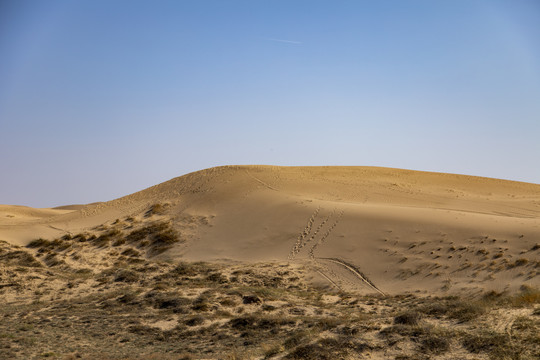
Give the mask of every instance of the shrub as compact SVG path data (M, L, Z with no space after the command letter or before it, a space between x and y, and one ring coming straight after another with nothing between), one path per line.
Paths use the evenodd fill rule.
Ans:
M242 300L243 304L257 304L261 303L261 299L258 296L254 295L245 295Z
M37 239L33 240L30 243L25 246L28 248L41 248L49 246L51 243L51 242L42 238Z
M540 290L535 288L530 287L525 285L521 287L521 292L515 296L511 299L511 303L515 306L525 306L535 304L540 304Z
M388 337L392 334L397 334L402 336L406 336L414 338L417 338L426 334L427 330L423 327L400 324L395 324L397 325L390 326L383 329L378 333L384 337Z
M119 230L115 229L113 229L103 234L96 238L92 239L92 243L96 246L98 247L102 247L106 245L112 240L121 236L122 234Z
M116 299L117 301L118 302L124 304L131 304L136 303L137 296L138 295L134 292L128 291L130 292L127 292L123 295Z
M525 258L518 258L520 259L516 259L514 263L509 263L507 266L509 269L521 266L528 264L529 260Z
M347 337L342 336L335 338L327 338L321 339L315 343L305 345L297 347L284 358L287 359L306 359L311 360L339 359L343 358L351 351L359 353L372 348L369 344L354 341Z
M165 250L167 246L171 245L180 241L179 235L177 231L171 228L170 224L163 222L158 222L133 231L126 237L126 241L130 243L139 242L139 245L142 246L142 240L148 240L150 245L154 246L155 250Z
M300 344L305 343L306 343L309 337L307 332L305 331L295 331L292 335L287 338L283 344L285 348L286 349L290 349L300 345Z
M80 242L86 242L87 240L87 238L85 234L80 233L76 235L73 238L73 240Z
M153 291L147 293L145 297L147 303L151 304L154 308L161 309L171 309L175 312L181 313L185 311L185 305L191 304L191 300L187 298L182 297L178 294L174 292L164 293Z
M200 316L193 316L186 320L185 323L188 326L194 326L201 325L205 321L204 317Z
M462 344L465 349L472 353L478 353L482 352L499 354L498 353L504 352L511 347L508 336L506 335L494 333L485 333L487 334L478 335L470 334L463 339Z
M139 280L139 276L136 272L129 270L124 269L117 272L116 273L114 279L115 282L124 282L129 283L136 282Z
M145 214L145 217L149 217L153 215L163 215L170 206L169 204L165 204L157 203L152 205L151 205L149 209Z
M179 276L195 276L199 274L205 274L213 271L212 267L208 264L202 262L190 263L184 262L180 262L169 274L174 277Z
M125 238L119 238L115 240L112 244L113 247L117 247L125 244L126 242Z
M331 360L336 358L330 349L323 347L323 345L319 343L309 344L298 347L288 354L284 359L293 359L316 360Z
M410 325L413 326L418 324L421 318L421 314L415 311L411 311L411 312L402 313L394 318L394 324Z
M29 253L21 250L9 252L8 253L0 255L0 263L5 263L3 264L10 265L28 267L42 267L42 264L38 261Z
M450 344L448 338L446 337L430 334L421 341L420 349L424 352L428 352L436 354L441 354L449 350Z
M253 315L247 315L239 317L230 320L229 324L232 328L237 330L268 331L272 331L276 333L283 329L283 326L292 325L296 322L287 318L269 317L264 317Z
M121 254L121 255L133 257L137 257L140 256L140 252L132 248L126 248Z
M55 253L49 253L44 259L45 264L50 267L52 267L60 265L65 264L65 261L58 259L57 254Z
M450 310L448 315L452 319L458 320L460 322L467 322L473 320L477 318L481 315L484 314L485 310L480 304L474 303L463 303L459 302L461 303L456 303L454 308Z

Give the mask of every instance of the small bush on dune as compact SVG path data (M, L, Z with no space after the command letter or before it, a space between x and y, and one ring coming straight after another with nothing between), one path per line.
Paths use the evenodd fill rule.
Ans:
M133 231L125 238L128 243L139 243L139 246L144 246L143 241L148 241L148 245L153 246L156 251L163 251L171 245L180 242L180 237L177 231L172 228L169 223L162 222L158 222Z
M42 264L38 261L30 254L26 251L18 250L19 251L14 251L4 254L0 255L0 263L5 263L3 264L10 265L28 267L42 267Z
M509 263L507 266L508 269L511 269L517 267L523 266L529 263L529 260L525 258L519 258L521 259L516 259L514 263Z
M239 317L235 318L229 321L229 325L234 329L242 331L250 330L253 331L271 331L278 332L283 329L283 326L290 325L294 325L295 321L287 318L273 317L267 317L252 315L246 315Z
M139 276L136 272L129 270L120 270L115 274L114 281L117 282L124 282L129 283L136 282L139 280Z
M51 241L40 238L32 241L25 246L28 248L33 248L61 251L65 250L71 247L71 242L66 240L66 235L60 239L56 239Z
M50 267L54 267L60 265L64 265L65 263L66 262L60 259L59 259L56 253L49 253L44 259L45 264Z
M145 217L149 217L153 215L162 215L166 213L166 211L170 206L171 205L166 203L166 204L157 203L152 205L151 205L148 211L145 213Z
M470 334L463 339L462 344L465 349L472 353L479 353L483 352L495 356L502 358L512 358L513 347L511 345L509 341L509 337L506 335L495 333L485 333L487 334L477 335Z
M424 327L399 324L394 325L390 326L383 329L379 332L380 336L385 337L389 337L393 334L415 338L425 335L429 330Z
M86 242L87 240L87 236L84 234L80 233L76 235L73 238L74 241L81 242Z
M176 275L182 275L193 276L197 275L198 272L196 267L191 264L183 262L179 264L171 271L171 272L175 274Z
M152 237L152 244L161 246L162 245L168 245L176 243L180 241L178 234L175 230L169 228L165 230L157 233Z
M317 360L330 360L335 359L335 354L327 348L323 347L323 345L319 343L309 344L298 347L288 354L284 359L294 359Z
M170 309L177 313L181 313L186 312L186 306L192 303L191 299L185 298L174 292L164 293L153 291L146 294L145 299L147 303L155 308L160 309Z
M126 242L125 238L119 238L115 240L114 240L112 244L113 247L117 247L125 244Z
M460 322L467 322L476 319L480 316L485 313L485 308L479 304L475 303L459 303L455 308L450 311L448 315L452 319L458 320Z
M33 240L25 246L28 248L41 248L49 246L51 243L52 242L42 238L37 239Z
M92 242L95 246L100 247L107 245L113 240L117 238L121 237L122 234L120 230L114 229L107 232L92 240Z
M286 350L287 349L291 349L300 345L304 343L308 342L309 336L308 332L304 331L296 331L291 335L287 338L283 344Z
M517 306L527 306L536 304L540 304L540 290L536 288L533 288L525 285L521 287L521 292L513 297L512 297L511 301L512 305Z
M132 248L127 248L120 254L122 255L132 257L136 257L140 256L140 252Z
M435 334L431 334L426 337L422 339L420 348L422 352L427 352L437 354L441 354L449 350L450 346L449 338L443 336L439 336Z
M352 340L348 337L341 336L336 338L327 338L321 339L315 343L298 346L285 357L285 359L304 359L313 360L340 359L345 357L349 352L361 353L372 348L369 344L359 342Z
M418 310L424 314L438 318L446 315L448 318L456 320L460 322L467 322L477 318L481 315L485 313L485 301L491 301L487 298L480 302L465 302L455 299L447 299L436 302L429 305L417 308Z
M205 320L203 316L197 315L198 316L193 316L186 320L185 323L188 326L194 326L201 325Z
M410 325L413 326L418 324L421 318L421 314L415 311L403 313L394 318L394 324Z

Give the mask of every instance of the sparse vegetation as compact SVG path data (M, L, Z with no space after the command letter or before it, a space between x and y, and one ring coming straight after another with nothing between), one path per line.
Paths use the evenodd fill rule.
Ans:
M160 250L181 242L181 235L167 223L151 217L144 221L121 219L114 224L96 229L93 234L85 233L52 240L36 239L23 249L2 244L0 258L3 268L0 295L12 300L0 308L0 358L18 359L35 358L130 359L133 354L146 359L225 359L229 358L262 359L338 359L376 356L397 359L426 359L441 356L452 358L454 350L492 359L532 359L540 355L540 291L525 285L516 293L490 292L470 300L455 296L422 298L411 295L397 296L367 296L312 287L306 282L305 269L292 267L288 264L228 264L197 262L167 263L155 256ZM517 314L506 325L501 325L500 312ZM87 349L80 344L94 344L94 353L86 357ZM324 301L324 296L337 299L330 304ZM531 261L516 266L531 267ZM519 257L512 264L521 263Z
M421 340L420 344L420 348L423 353L427 353L440 354L444 353L448 351L450 347L450 342L448 337L443 335L435 334L429 334Z
M40 267L43 265L38 261L29 253L25 251L21 250L17 250L4 253L0 253L0 263L7 265L15 266L32 267Z
M145 212L145 217L149 217L153 215L164 215L169 207L170 207L170 204L167 204L158 203L151 205L149 209Z
M421 318L421 314L420 313L415 311L411 311L411 312L402 313L394 318L394 324L413 325L418 325L419 322Z

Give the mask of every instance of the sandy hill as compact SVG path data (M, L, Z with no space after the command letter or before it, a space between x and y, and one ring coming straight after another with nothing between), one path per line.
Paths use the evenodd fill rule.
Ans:
M490 289L501 291L525 285L538 286L540 267L540 185L468 176L371 167L307 167L228 166L208 169L182 176L122 198L79 208L36 209L2 205L0 209L0 239L21 246L38 237L52 238L64 235L96 231L104 226L128 233L131 225L126 220L144 222L167 220L180 234L182 241L160 256L176 259L198 260L287 261L307 264L313 269L314 281L324 282L338 288L370 293L473 293Z

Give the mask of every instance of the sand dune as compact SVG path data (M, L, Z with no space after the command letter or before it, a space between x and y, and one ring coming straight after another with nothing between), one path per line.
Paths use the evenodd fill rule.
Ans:
M313 271L313 281L363 293L472 293L493 289L498 291L516 288L524 284L538 286L540 269L538 245L540 241L540 185L468 176L371 167L306 167L228 166L204 170L186 175L119 199L77 208L37 209L9 206L0 206L0 239L15 244L23 245L38 237L53 238L68 233L93 232L101 224L111 226L118 219L134 218L143 222L159 217L171 221L184 241L160 256L176 259L197 260L286 261L307 264ZM160 204L158 213L149 212L153 204Z

